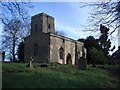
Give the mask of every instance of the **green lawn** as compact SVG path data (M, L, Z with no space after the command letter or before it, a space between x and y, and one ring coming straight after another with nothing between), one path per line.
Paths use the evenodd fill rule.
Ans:
M69 65L51 65L47 67L39 67L39 65L38 64L34 64L35 68L28 68L27 69L26 64L20 63L3 63L2 66L3 71L2 76L2 83L3 88L118 88L118 80L117 76L112 73L114 72L110 72L114 69L112 68L116 69L114 70L118 69L118 66L114 66L112 65L106 66L107 69L98 68L93 68L89 66L87 70L78 70L75 66Z

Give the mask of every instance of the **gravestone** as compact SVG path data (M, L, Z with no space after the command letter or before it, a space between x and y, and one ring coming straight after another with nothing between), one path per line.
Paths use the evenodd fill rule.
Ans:
M85 70L87 69L87 61L84 57L80 57L82 58L78 59L78 69Z
M33 68L32 61L33 63L33 58L31 56L31 62L30 60L29 64L26 65L26 67L28 67Z

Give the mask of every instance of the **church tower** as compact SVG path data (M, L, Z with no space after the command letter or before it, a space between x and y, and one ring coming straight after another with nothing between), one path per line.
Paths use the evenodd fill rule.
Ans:
M39 13L41 14L38 14L34 16L32 16L31 27L31 34L33 34L37 32L38 34L38 32L49 33L54 33L54 29L55 31L54 26L54 18L53 17L48 15L44 13Z

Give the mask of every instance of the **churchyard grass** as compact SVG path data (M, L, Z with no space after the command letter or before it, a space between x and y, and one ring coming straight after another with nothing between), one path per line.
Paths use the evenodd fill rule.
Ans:
M26 67L26 64L22 63L3 63L2 66L2 82L3 88L118 88L118 81L117 76L115 76L109 71L111 67L112 68L116 67L116 65L107 66L106 65L107 69L103 69L98 67L94 68L89 65L87 69L88 70L78 70L77 67L70 65L52 65L52 64L47 67L39 67L39 64L33 64L34 68L30 68Z

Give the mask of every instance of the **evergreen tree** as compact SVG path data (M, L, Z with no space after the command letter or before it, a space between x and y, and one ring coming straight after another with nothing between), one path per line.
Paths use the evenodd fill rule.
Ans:
M89 36L85 39L78 39L78 41L83 42L85 47L87 50L87 63L93 63L93 59L92 61L93 58L91 56L91 52L89 51L93 48L97 48L95 49L100 50L99 44L97 38L96 40L93 36Z
M110 39L108 39L108 36L109 28L106 27L102 25L100 25L100 29L101 35L99 38L99 43L101 48L105 54L106 55L108 56L109 54L110 49L111 45Z

